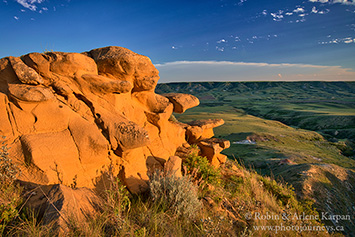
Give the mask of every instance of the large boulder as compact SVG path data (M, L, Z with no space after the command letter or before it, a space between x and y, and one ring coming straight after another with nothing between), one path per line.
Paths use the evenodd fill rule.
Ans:
M8 58L4 58L0 59L0 92L7 94L8 92L8 86L11 84L18 84L22 82L18 79L18 78Z
M54 236L67 236L69 225L76 224L72 222L77 222L81 224L85 223L90 218L98 214L101 199L91 190L87 188L73 188L58 184L54 185L37 185L29 183L22 183L26 192L28 195L25 205L27 208L34 209L42 218L42 225L51 225Z
M198 98L192 95L179 93L170 93L162 95L169 99L172 104L173 102L174 108L174 112L179 113L183 113L188 109L198 106L199 104L200 103Z
M41 75L44 80L44 84L48 85L53 78L53 76L50 70L50 60L49 62L50 57L46 54L36 53L31 53L21 57L22 61L28 66L33 69L40 75Z
M205 156L214 167L219 167L221 163L222 164L226 162L227 157L224 155L219 153L221 152L221 151L230 147L230 143L228 140L215 138L210 138L208 139L202 140L197 144L201 150L200 153L201 156Z
M33 86L22 84L10 84L8 88L9 90L9 95L15 99L22 101L29 102L41 102L50 100L55 98L53 94L50 89L43 87L37 86Z
M36 85L45 83L44 82L44 81L40 75L32 68L27 66L20 58L10 57L9 58L9 62L10 60L13 69L16 74L16 75L21 82L27 84L31 84Z
M100 75L105 75L113 78L117 80L130 81L133 85L135 91L154 91L155 88L159 79L159 74L158 70L154 67L149 58L135 53L125 48L119 47L110 46L110 47L101 48L92 50L86 54L89 55L96 61Z
M165 174L169 175L173 175L176 177L180 177L182 176L181 172L182 164L182 160L180 157L176 156L171 156L166 162L164 168L164 170Z

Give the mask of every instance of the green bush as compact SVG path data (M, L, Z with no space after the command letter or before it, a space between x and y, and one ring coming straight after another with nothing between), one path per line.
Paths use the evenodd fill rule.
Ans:
M184 166L185 164L187 174L197 173L195 179L201 179L206 182L210 184L219 184L221 180L221 176L220 172L211 165L209 163L206 157L199 156L195 154L193 154L188 156L188 157L184 162Z
M295 201L296 203L294 191L292 186L288 186L288 185L283 186L276 181L276 180L268 178L269 177L259 176L259 179L262 183L265 189L275 196L277 200L278 200L284 205L293 204Z
M131 202L129 198L129 193L126 188L121 182L119 178L115 177L111 179L111 188L106 190L105 193L106 206L116 217L120 218L122 214L122 212L127 211L129 211L131 204Z
M19 214L18 208L22 202L21 194L22 190L18 186L14 185L6 185L8 186L4 186L0 187L0 237L7 227Z
M185 176L181 177L177 177L173 175L168 175L166 176L159 172L155 172L150 178L150 184L149 182L150 192L151 196L156 204L164 210L171 210L175 214L179 216L190 218L194 218L202 206L201 202L198 199L197 191L197 187Z

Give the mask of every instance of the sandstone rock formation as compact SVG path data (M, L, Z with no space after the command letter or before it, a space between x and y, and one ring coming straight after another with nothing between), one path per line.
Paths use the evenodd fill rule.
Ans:
M201 140L210 138L214 136L213 128L223 125L224 123L223 119L209 119L205 120L199 120L188 123L189 126L186 128L187 132L188 140L189 143L195 143Z
M200 147L202 156L205 156L213 166L218 167L221 163L225 163L227 158L227 156L219 153L224 149L226 149L230 147L230 143L228 140L215 138L208 138L210 139L206 139L199 141L198 146Z
M169 99L172 104L173 102L174 108L174 112L178 113L182 113L186 111L188 109L199 105L199 101L195 96L186 94L178 93L170 93L162 95Z
M31 53L18 58L12 57L0 59L0 136L4 136L10 147L10 155L20 166L22 170L20 180L42 185L61 184L68 186L74 183L77 187L102 188L105 182L104 174L111 166L124 182L131 192L136 193L147 189L148 174L158 168L170 172L175 172L180 176L182 151L192 144L198 144L202 155L206 155L212 164L216 166L225 161L226 157L218 153L230 145L226 141L210 139L213 135L213 127L223 124L223 120L209 120L184 124L172 121L170 118L173 112L181 113L199 104L198 99L191 95L179 94L159 95L154 92L160 74L148 58L121 47L105 47L82 53L65 53L59 52L41 53Z

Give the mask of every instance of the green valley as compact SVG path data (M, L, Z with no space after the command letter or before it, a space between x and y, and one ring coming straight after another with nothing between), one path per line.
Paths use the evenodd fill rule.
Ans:
M269 175L288 183L292 184L300 199L314 199L317 211L338 214L353 213L355 209L354 203L355 197L355 163L354 152L355 130L355 83L351 82L220 82L207 83L181 83L159 84L156 91L161 94L170 92L187 93L197 96L200 100L200 106L186 111L183 115L175 114L178 120L184 122L206 118L221 118L225 121L224 125L215 129L215 136L230 140L232 146L224 152L231 159L235 159L246 166L254 169L264 175ZM343 225L349 230L354 229L355 225L354 220L337 223L325 220L325 224Z

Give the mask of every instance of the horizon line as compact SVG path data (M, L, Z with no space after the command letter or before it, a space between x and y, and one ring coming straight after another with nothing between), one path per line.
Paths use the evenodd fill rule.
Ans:
M182 83L236 83L247 82L251 82L256 83L254 82L261 83L266 83L264 82L271 83L275 83L279 82L288 83L306 83L321 82L330 83L339 82L346 83L350 82L351 83L355 83L355 79L354 81L348 81L344 80L342 81L336 80L332 81L326 80L315 80L311 81L311 80L307 81L293 80L295 81L285 80L275 81L277 80L271 81L273 80L267 81L257 80L253 81L247 80L245 81L189 81L171 82L159 82L158 80L158 84L170 84L177 83L175 84Z

